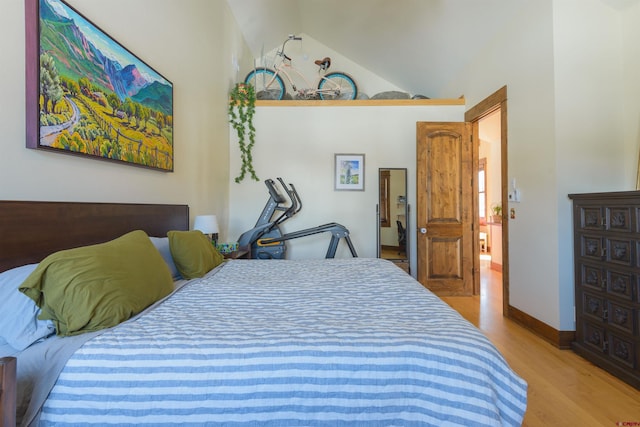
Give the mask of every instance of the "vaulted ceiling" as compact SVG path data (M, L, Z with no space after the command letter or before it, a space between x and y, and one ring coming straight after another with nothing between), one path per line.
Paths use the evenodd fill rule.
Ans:
M269 51L280 45L287 35L304 33L408 92L424 94L428 96L455 97L461 94L442 94L441 90L495 38L508 36L504 32L512 17L522 12L524 3L538 0L227 0L254 56L259 57L261 51ZM612 7L621 10L640 0L598 0Z

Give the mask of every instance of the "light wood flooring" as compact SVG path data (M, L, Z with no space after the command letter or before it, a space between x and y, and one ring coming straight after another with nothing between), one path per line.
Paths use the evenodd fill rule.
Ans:
M502 315L501 275L488 267L487 260L482 260L481 295L472 297L443 297L445 301L483 331L502 353L512 368L528 382L528 405L523 426L640 426L640 391L630 386L587 361L570 350L560 350Z
M392 249L387 247L383 247L381 251L380 257L391 261L408 273L410 273L409 262L404 252L399 252L397 248Z

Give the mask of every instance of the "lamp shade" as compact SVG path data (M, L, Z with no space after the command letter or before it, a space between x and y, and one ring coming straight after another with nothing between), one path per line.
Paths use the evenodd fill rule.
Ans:
M200 231L205 234L213 234L218 233L218 225L216 215L199 215L201 216L196 216L194 224L194 229Z

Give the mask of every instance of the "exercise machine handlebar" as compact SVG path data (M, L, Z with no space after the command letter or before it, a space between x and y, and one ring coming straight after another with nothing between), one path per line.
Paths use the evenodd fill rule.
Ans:
M282 194L280 193L276 187L275 183L272 179L268 179L264 181L267 187L271 197L275 202L279 204L287 202L286 201L286 200Z
M298 193L295 188L293 184L291 183L287 186L281 177L278 177L279 182L287 194L290 201L290 209L291 211L289 216L292 216L298 213L302 208L302 203Z
M278 177L276 182L271 179L264 180L269 192L270 197L253 229L243 232L238 241L241 246L251 245L252 249L252 257L259 258L284 258L286 241L321 233L327 232L331 234L331 240L327 251L326 258L334 258L339 241L343 238L348 246L352 256L357 257L356 251L351 241L348 229L342 225L334 222L306 229L283 234L278 226L302 210L302 202L294 184L286 184L282 178ZM282 195L278 188L279 182L286 195ZM277 210L281 213L275 219L271 219Z

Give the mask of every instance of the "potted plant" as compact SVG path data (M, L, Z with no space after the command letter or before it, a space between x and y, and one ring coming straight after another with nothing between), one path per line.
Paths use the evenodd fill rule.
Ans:
M235 182L239 183L244 179L246 174L250 173L252 180L259 181L252 163L252 149L255 143L255 129L253 125L253 117L255 113L255 106L256 96L253 86L242 83L237 83L230 93L228 109L229 120L238 137L238 142L241 153L242 166L239 176L235 178Z
M501 223L502 221L502 208L501 203L494 203L491 207L491 209L493 213L492 218L492 222L497 223Z

